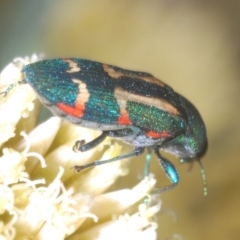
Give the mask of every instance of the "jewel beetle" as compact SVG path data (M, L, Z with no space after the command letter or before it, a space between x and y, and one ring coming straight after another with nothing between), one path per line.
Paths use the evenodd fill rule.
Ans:
M24 81L34 89L42 103L46 106L56 115L74 124L93 129L102 130L100 136L87 143L80 141L76 142L74 149L82 152L93 148L99 144L108 136L118 139L134 147L131 153L122 155L103 161L96 161L92 163L81 166L73 166L77 172L85 168L119 160L124 158L141 155L146 147L149 153L154 152L163 170L171 182L171 185L154 190L155 194L170 189L178 184L179 180L178 172L172 163L161 154L161 150L168 152L180 159L180 162L191 162L194 160L198 160L201 166L202 176L204 184L204 194L207 194L205 175L203 168L199 160L205 153L207 149L207 138L205 125L197 109L184 97L177 93L169 86L148 73L126 70L115 66L78 58L58 58L60 59L42 60L25 66L23 70L25 77Z

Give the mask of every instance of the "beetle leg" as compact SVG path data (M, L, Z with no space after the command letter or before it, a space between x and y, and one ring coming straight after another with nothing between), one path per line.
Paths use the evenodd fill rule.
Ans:
M107 160L99 161L95 161L91 163L80 166L77 165L73 167L76 172L80 172L82 170L86 168L93 167L104 164L116 161L121 160L125 158L134 157L132 156L137 156L143 153L144 149L143 147L137 147L135 148L134 148L133 152L126 154L121 155Z
M145 159L144 175L146 177L150 176L149 175L150 164L151 160L151 155L152 157L151 150L153 149L149 148L148 149L147 148L148 152Z
M108 135L108 131L103 131L101 135L91 141L87 143L86 144L84 140L82 140L76 141L75 145L73 147L73 151L78 152L78 151L83 152L87 151L94 148L102 142Z
M129 129L124 129L107 131L103 131L101 135L91 141L87 143L83 140L76 141L76 142L73 147L73 151L78 152L84 152L94 148L102 142L107 136L114 137L119 137L119 138L131 135L133 133L132 129L131 129L127 128Z
M161 155L158 148L154 148L154 151L158 158L158 160L165 173L173 184L169 186L164 187L153 190L152 194L155 194L163 192L167 190L169 190L176 186L178 184L179 180L178 172L177 171L173 164L169 161L161 156Z

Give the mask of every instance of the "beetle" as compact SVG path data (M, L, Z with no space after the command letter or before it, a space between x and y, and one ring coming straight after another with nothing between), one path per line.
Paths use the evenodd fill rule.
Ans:
M149 151L148 157L154 152L163 170L171 182L171 185L154 190L153 193L157 193L168 190L176 186L179 181L179 176L177 171L173 164L160 153L161 150L168 152L180 159L180 162L191 162L194 160L199 160L205 153L207 149L207 138L205 125L197 109L184 97L176 92L169 86L152 75L144 72L132 71L120 68L115 66L89 60L77 58L61 58L57 59L43 60L28 65L23 68L25 75L24 81L34 89L42 103L51 110L53 114L58 116L74 124L93 129L101 130L102 132L97 138L87 143L83 141L77 141L73 149L82 152L94 148L99 144L108 136L122 141L133 146L133 151L127 154L122 155L103 161L96 161L92 163L81 166L74 166L74 169L78 172L86 168L114 161L133 156L137 156L143 153L145 148ZM205 174L201 164L202 175L204 186L204 194L207 194Z

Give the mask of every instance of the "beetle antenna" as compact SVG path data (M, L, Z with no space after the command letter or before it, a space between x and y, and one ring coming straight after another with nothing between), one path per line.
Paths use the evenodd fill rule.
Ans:
M197 162L199 163L202 177L203 185L203 195L206 196L207 196L208 192L207 183L206 179L206 175L205 170L200 160L198 158Z

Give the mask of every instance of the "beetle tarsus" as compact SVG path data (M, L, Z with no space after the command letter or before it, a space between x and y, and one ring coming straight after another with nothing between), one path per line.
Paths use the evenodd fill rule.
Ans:
M81 151L79 152L84 152L90 150L94 148L98 145L108 136L108 132L107 131L103 131L101 135L91 141L87 143L85 143L85 140L82 140L76 141L75 145L73 147L73 151L77 152Z
M86 143L85 140L80 140L76 141L73 147L73 151L75 152L79 152L81 150L79 150L81 146L82 146Z

